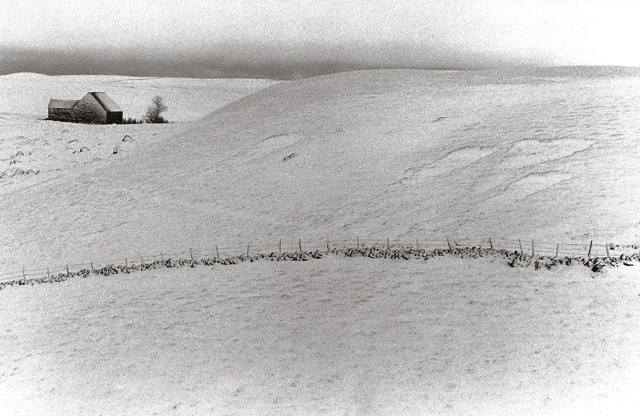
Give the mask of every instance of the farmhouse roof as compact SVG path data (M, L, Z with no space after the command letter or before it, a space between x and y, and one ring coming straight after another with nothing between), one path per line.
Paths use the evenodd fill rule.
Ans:
M111 112L121 112L122 110L106 93L102 92L90 92L94 97L106 111Z
M67 100L51 99L49 103L48 108L69 109L73 108L78 102L80 100Z

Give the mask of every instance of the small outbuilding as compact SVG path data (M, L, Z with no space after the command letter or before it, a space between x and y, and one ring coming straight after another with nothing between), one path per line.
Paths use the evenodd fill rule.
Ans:
M51 120L82 123L101 124L122 124L123 114L122 110L105 92L89 92L80 100L67 100L51 99L48 108L48 119Z

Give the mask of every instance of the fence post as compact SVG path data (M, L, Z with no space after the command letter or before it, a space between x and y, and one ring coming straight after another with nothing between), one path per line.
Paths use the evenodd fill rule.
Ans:
M47 268L47 276L48 280L50 278L50 274L48 266Z
M67 278L68 278L70 273L69 272L69 267L67 263L66 268L67 274Z
M559 248L559 244L557 244L556 248L556 252L555 257L558 258Z
M447 242L449 250L451 251L452 249L451 243L450 242L448 238L447 237Z
M128 264L128 260L129 259L125 258L125 272L128 273L129 273Z
M610 258L609 245L609 243L605 243L606 250L607 256L607 258Z
M301 239L299 239L299 252L302 253L302 250Z
M419 241L420 240L416 239L416 250L419 251Z
M161 260L161 264L164 265L163 254L162 250L160 254Z
M386 239L387 243L387 250L390 250L390 245L389 238Z
M491 237L489 237L489 239L490 249L493 250L493 247Z
M249 243L247 246L247 257L249 257L250 245Z
M521 241L519 238L518 242L519 240L520 254L521 255L523 255L523 253L524 255Z
M191 261L194 261L192 250L191 248L189 249Z
M592 249L593 242L591 239L589 248L587 258L590 258L591 253Z
M280 238L279 243L279 254L282 254L282 241Z
M330 246L329 237L327 234L327 249L328 253L330 250Z
M96 274L95 273L92 262L90 264L92 274Z
M356 239L357 237L357 249L359 249L359 238L357 235Z
M140 259L141 260L140 264L142 267L143 261L143 257L141 254Z
M218 252L218 247L216 244L216 254L217 258L220 258L219 251Z
M532 239L532 257L535 257L535 250L534 239Z

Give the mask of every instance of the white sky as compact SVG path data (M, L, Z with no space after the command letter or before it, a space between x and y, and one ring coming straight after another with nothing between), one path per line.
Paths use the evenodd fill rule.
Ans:
M557 65L617 65L640 66L640 1L564 0L442 0L438 1L392 0L209 0L80 0L0 0L0 72L14 69L20 62L41 67L47 63L59 72L82 73L85 67L98 72L102 60L106 71L144 71L143 66L163 62L168 66L207 70L213 76L235 71L305 73L320 65L325 72L344 67L480 67L528 64ZM90 54L89 64L78 58Z

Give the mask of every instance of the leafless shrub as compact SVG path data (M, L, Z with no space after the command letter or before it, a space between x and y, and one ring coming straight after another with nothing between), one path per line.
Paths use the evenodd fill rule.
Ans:
M144 117L147 122L152 123L164 123L168 122L161 114L168 110L168 106L164 103L164 99L160 96L156 96L152 99L152 103L147 109Z

